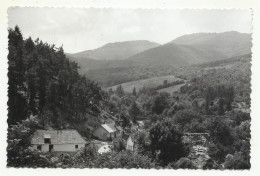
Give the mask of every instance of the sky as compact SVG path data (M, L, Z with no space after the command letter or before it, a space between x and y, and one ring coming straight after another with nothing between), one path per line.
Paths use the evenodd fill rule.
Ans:
M17 24L22 32L24 39L30 36L34 39L38 38L44 42L54 44L58 47L63 45L65 53L74 53L97 48L108 43L136 40L147 40L161 44L167 43L182 35L203 32L216 32L237 31L243 33L251 33L252 29L252 19L250 10L187 10L137 9L115 9L109 8L105 9L89 8L43 8L21 7L13 7L8 9L8 26L12 28Z

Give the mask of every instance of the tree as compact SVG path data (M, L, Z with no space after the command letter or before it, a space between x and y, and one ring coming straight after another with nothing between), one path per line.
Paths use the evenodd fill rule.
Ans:
M21 123L19 123L8 128L8 136L7 157L7 166L10 167L50 167L52 166L49 160L38 152L31 149L30 150L32 136L35 131L36 128L39 128L37 117L35 117L31 116L31 117L21 121Z
M129 112L129 114L134 123L136 122L137 118L141 115L141 111L138 106L136 102L133 102L133 103L130 108L128 112Z
M25 119L27 115L26 106L26 90L24 84L25 79L24 74L23 48L24 47L23 42L23 37L18 26L15 26L15 29L9 29L9 33L8 38L9 39L8 48L9 52L8 57L8 86L9 84L8 91L8 98L9 96L8 103L8 123L9 125L14 124L16 124L16 122L20 122Z
M114 93L113 89L111 88L109 88L108 93L109 96L113 95Z
M161 114L164 110L164 109L168 107L169 104L168 103L169 94L165 93L160 93L159 95L155 96L155 98L153 100L151 109L152 111L152 113Z
M187 154L187 150L185 146L182 142L182 133L179 131L177 129L169 119L165 119L165 120L158 122L151 127L150 132L151 148L153 156L159 160L164 166L168 164L170 162L175 161L184 156Z
M200 126L199 128L198 124L202 124L203 120L202 116L198 113L196 111L184 109L177 112L172 119L173 123L180 126L182 131L185 132L205 132L203 126ZM196 126L198 127L195 127Z
M232 109L232 105L231 105L234 99L235 94L234 96L234 90L233 86L231 86L227 89L226 102L226 107L227 111L231 111Z
M133 96L136 96L137 95L135 86L133 89L132 95L133 93Z
M218 109L218 115L222 116L223 115L225 114L224 106L224 102L225 103L223 98L221 98L220 97L219 102L218 106L219 104Z
M231 132L230 128L226 125L220 117L215 117L209 121L207 125L207 129L209 130L211 138L212 138L215 143L219 143L225 146L231 145L233 143L234 139L231 133Z
M18 26L13 29L9 29L9 43L8 47L9 51L8 60L9 65L8 70L9 85L8 92L8 122L9 126L17 123L31 115L38 115L43 119L48 113L48 118L44 118L43 124L60 129L69 126L74 127L75 123L78 124L85 120L86 120L86 114L92 113L98 113L98 108L95 109L101 100L103 99L100 87L92 81L88 80L85 76L81 76L78 72L78 66L75 62L71 62L65 55L62 47L56 48L55 46L44 43L38 39L34 42L30 37L24 40Z
M114 151L120 152L121 151L125 150L126 146L126 143L123 138L119 137L118 137L114 139L113 142Z
M150 143L151 143L148 132L142 131L141 131L137 133L136 138L137 152L142 155L145 155L150 156L151 152L150 147Z
M117 121L116 123L121 125L123 129L123 132L125 132L126 128L131 126L131 123L129 115L125 112L123 112L125 111L121 112L118 114L117 115Z
M207 87L206 91L205 92L205 113L207 114L211 114L210 106L210 102L215 99L215 93L213 88L211 87Z
M122 85L118 85L116 88L115 92L117 96L121 97L124 96L124 91Z
M232 154L230 157L226 157L226 160L224 164L225 169L250 169L250 167L251 167L249 162L245 161L241 154L242 153L235 153L233 157Z
M167 86L168 84L168 80L164 80L163 83L164 86Z

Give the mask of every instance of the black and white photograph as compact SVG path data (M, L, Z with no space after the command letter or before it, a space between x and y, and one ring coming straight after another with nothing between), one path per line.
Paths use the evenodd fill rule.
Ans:
M9 7L7 12L8 18L8 57L8 96L6 121L8 125L6 153L7 155L6 168L82 168L137 169L170 169L174 172L179 169L202 170L251 170L251 97L252 25L252 9L173 9L75 8L25 7Z

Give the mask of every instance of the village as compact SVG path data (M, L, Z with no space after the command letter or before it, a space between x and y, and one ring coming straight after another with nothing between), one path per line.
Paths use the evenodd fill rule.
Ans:
M89 145L91 143L95 144L98 153L102 155L102 154L110 152L114 150L113 140L118 137L120 137L126 141L124 149L135 153L136 145L135 147L136 139L135 137L137 132L144 131L144 121L137 121L135 124L131 122L131 127L124 131L120 123L116 125L117 118L108 113L104 111L102 111L99 113L103 123L99 127L94 130L92 140L87 140L79 134L77 130L72 130L68 129L62 130L36 130L32 138L32 148L42 152L63 153L74 153ZM186 144L190 145L190 153L188 156L194 163L196 167L202 169L203 167L210 158L208 154L208 146L210 142L210 137L209 133L185 133L182 140Z
M102 154L103 153L110 152L113 148L112 141L117 137L121 137L126 140L126 144L125 149L127 150L134 151L134 138L133 134L135 132L143 130L144 125L143 121L137 121L137 124L132 124L131 129L127 129L133 132L129 134L130 133L124 133L122 128L120 124L116 125L116 117L113 116L103 111L99 114L102 120L102 124L94 130L93 135L93 140L89 141L85 140L78 132L77 130L66 129L64 130L36 130L31 142L32 148L44 152L76 152L82 148L84 148L89 142L93 142L97 147L98 153Z

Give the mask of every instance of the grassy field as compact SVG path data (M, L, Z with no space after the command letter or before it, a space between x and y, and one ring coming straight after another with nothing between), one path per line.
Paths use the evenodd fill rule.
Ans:
M182 86L186 84L184 83L185 84L181 84L169 87L157 90L159 92L166 92L170 94L173 94L171 93L179 91Z
M168 76L151 77L153 78L144 79L136 81L129 82L121 84L125 92L132 92L135 86L137 92L144 87L149 88L154 88L158 86L163 84L166 79L168 83L175 82L173 81L182 80L179 78L174 77L176 76L170 75L166 75ZM114 91L118 85L111 87ZM109 89L108 87L107 91Z

